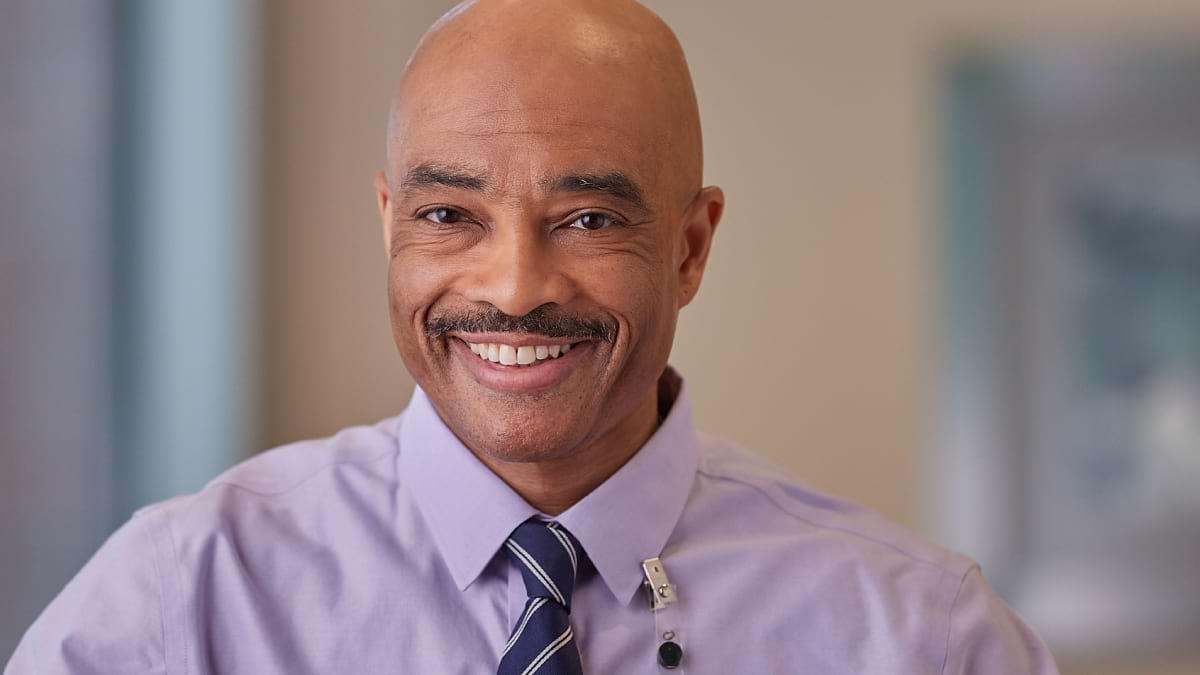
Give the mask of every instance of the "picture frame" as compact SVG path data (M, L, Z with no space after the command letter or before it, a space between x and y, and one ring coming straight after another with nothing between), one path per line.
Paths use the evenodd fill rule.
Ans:
M1186 48L1139 48L1110 46L965 50L948 59L941 75L944 187L933 456L936 476L930 515L940 540L979 559L989 580L1060 656L1194 647L1200 633L1200 55Z

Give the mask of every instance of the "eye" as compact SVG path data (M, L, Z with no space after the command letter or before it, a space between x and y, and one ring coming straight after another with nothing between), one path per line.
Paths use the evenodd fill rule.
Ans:
M572 221L568 226L577 229L582 229L592 231L619 224L615 218L604 213L590 212L581 215Z
M464 215L458 210L448 207L437 207L423 214L423 218L439 224L452 224L460 222L464 219Z

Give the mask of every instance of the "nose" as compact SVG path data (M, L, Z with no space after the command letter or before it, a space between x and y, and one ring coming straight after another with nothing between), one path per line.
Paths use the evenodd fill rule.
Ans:
M572 284L561 268L562 262L550 243L536 225L524 223L498 223L485 244L485 252L474 263L476 267L470 275L464 294L471 302L488 303L510 316L522 316L541 305L549 303L566 304L573 296Z

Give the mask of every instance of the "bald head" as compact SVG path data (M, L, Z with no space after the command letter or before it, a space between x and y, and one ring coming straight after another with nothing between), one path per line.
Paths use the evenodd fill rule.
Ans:
M669 174L642 177L678 197L691 197L700 186L702 170L701 133L695 95L682 48L670 28L650 10L632 0L470 0L455 7L430 28L408 62L395 94L389 122L388 170L395 171L420 134L447 132L475 135L551 133L572 127L581 131L602 128L618 131L626 145L642 155L641 160ZM580 142L599 139L597 134L580 133Z

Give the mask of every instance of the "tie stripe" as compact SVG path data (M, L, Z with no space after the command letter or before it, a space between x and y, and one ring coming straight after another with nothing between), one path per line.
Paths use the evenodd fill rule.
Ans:
M503 650L502 656L508 653L521 636L534 613L548 601L544 598L535 598L528 604L521 621Z
M566 605L565 599L551 578L546 573L533 557L518 544L514 541L510 539L506 544L509 549L514 552L521 561L542 583L555 599L562 605Z
M571 641L572 637L572 632L570 626L556 640L546 647L522 673L522 675L532 675L554 655L561 648Z
M522 577L528 597L525 607L500 655L498 675L582 675L582 665L569 617L572 596L578 571L585 560L585 554L574 537L557 523L542 521L534 518L519 525L505 543L504 550Z
M567 552L572 564L572 569L577 575L578 569L578 564L577 555L573 545L567 536L560 531L557 523L552 522L547 525L550 530L563 546Z

